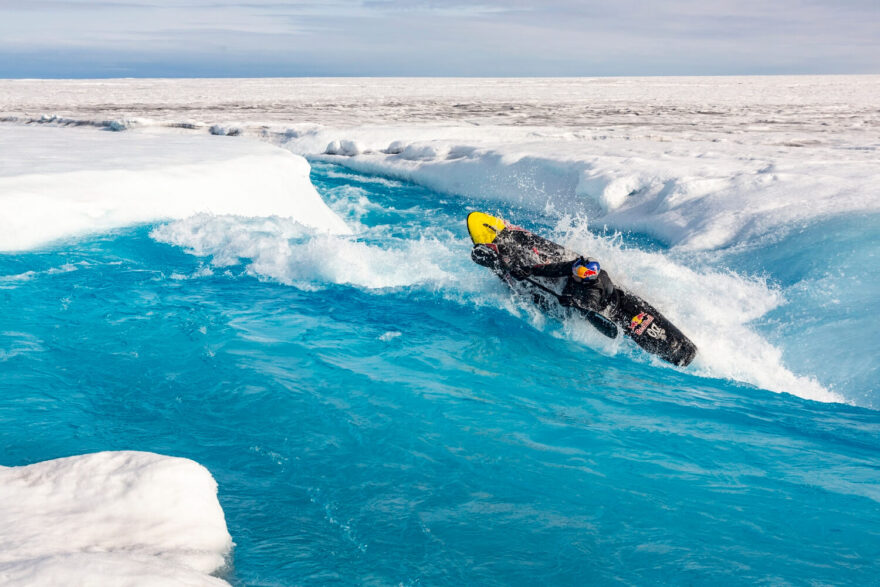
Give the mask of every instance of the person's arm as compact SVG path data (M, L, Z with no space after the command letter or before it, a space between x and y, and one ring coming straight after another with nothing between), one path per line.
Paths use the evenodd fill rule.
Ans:
M545 277L552 277L550 278L562 277L571 275L571 261L566 262L531 265L520 265L509 268L511 275L517 279L523 279L530 276Z
M603 289L597 284L584 288L576 299L576 304L583 309L598 312L604 308L603 297Z
M592 261L593 259L586 257L580 257L571 260L553 263L534 265L529 268L528 273L531 275L543 277L568 277L572 275L572 268L574 264L578 262L585 263Z
M563 261L563 262L543 264L533 265L528 268L528 274L541 277L566 277L572 275L572 261Z

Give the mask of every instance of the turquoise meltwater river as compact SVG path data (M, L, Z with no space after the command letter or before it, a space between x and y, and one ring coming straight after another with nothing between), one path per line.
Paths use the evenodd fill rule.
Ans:
M880 575L880 402L877 376L880 222L876 217L842 218L792 228L784 235L731 250L685 256L638 235L581 234L581 241L560 229L558 219L442 195L416 186L315 163L311 178L329 205L356 230L351 238L316 234L284 220L207 217L131 228L0 257L0 442L3 465L19 465L86 452L133 449L191 458L212 471L235 547L223 578L236 585L297 585L772 584L870 584ZM505 291L499 280L471 262L464 218L472 208L496 213L547 236L603 246L610 274L623 259L666 259L722 280L751 275L763 284L742 297L768 292L777 301L739 330L716 326L693 370L660 365L627 341L603 342L585 326L546 319ZM748 354L727 356L712 347L714 338L744 348L759 339L789 375L765 372ZM647 287L639 292L671 317L687 316L666 279L658 302ZM800 384L840 396L846 403L821 403L796 396ZM711 302L725 311L723 286ZM787 393L763 390L784 379Z

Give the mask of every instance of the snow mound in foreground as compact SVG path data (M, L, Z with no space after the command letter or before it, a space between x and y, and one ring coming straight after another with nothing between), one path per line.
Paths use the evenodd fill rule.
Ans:
M16 128L0 136L0 150L8 154L0 166L0 251L27 250L61 238L105 231L120 227L159 220L184 218L199 213L286 217L323 232L346 233L350 230L325 204L309 180L310 167L302 157L263 143L202 136L97 133L48 128Z
M58 459L21 467L0 467L0 582L4 585L227 585L209 574L223 567L232 543L217 496L217 484L205 468L191 460L143 452L122 451L97 453Z

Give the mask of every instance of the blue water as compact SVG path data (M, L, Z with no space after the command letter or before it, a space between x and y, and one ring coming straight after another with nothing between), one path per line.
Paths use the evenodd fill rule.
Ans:
M656 365L629 353L610 356L564 336L555 336L499 305L470 303L432 287L365 288L327 282L299 288L247 272L247 262L209 272L206 260L150 237L153 226L142 226L0 258L0 442L3 465L18 465L92 451L134 449L187 457L206 465L218 482L220 499L236 546L225 578L236 585L346 584L706 584L875 584L880 566L880 411L844 404L825 404ZM794 371L829 357L849 355L856 372L829 366L827 383L862 407L872 404L876 334L861 331L846 352L841 330L877 303L847 282L866 261L851 247L879 224L837 226L840 316L822 317L814 289L802 285L816 253L818 224L747 251L725 253L716 260L771 274L792 300L758 327L783 348ZM451 251L468 255L463 219L469 206L479 206L422 189L317 165L312 179L337 209L363 196L374 205L360 217L376 247L411 238L417 227L439 227ZM830 354L811 340L810 333L834 337ZM461 271L485 271L466 262Z

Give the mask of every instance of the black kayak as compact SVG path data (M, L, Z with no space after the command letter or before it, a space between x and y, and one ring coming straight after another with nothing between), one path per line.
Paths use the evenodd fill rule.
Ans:
M474 244L472 258L479 264L490 268L516 292L527 295L545 311L561 308L558 302L567 278L553 278L526 276L518 279L511 274L511 268L577 260L580 256L558 244L485 213L473 212L467 218L468 229ZM576 299L573 308L607 337L616 337L619 328L643 349L677 366L686 366L691 363L698 349L681 331L645 300L615 285L610 303L600 312L578 306Z

